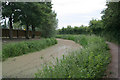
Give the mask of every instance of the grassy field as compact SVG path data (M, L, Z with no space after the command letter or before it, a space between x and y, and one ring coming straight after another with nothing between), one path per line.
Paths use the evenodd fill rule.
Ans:
M109 50L109 49L103 38L92 35L93 36L79 35L58 35L57 38L61 38L75 41L77 43L83 46L83 48L66 56L63 55L63 58L59 60L57 58L56 64L51 66L47 65L44 65L43 69L38 71L39 72L35 73L36 78L100 78L105 75L104 73L107 68L107 67L110 62L111 57L108 50Z
M28 41L23 41L16 43L11 43L3 45L2 54L2 60L4 60L10 57L13 57L25 54L37 51L41 51L40 50L55 44L57 44L57 40L54 38L49 38L45 39L38 40Z

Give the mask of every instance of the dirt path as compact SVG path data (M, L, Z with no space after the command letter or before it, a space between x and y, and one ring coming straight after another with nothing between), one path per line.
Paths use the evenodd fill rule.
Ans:
M120 58L120 55L118 55L118 52L119 52L118 50L120 49L120 46L119 46L113 43L107 42L108 45L110 49L110 52L112 57L111 63L108 65L108 70L107 70L107 78L118 78L118 63L119 63L118 59ZM119 54L120 54L120 53Z
M32 78L34 77L34 73L35 73L39 70L37 69L41 69L42 68L42 64L49 63L51 61L56 61L56 57L61 58L63 54L65 55L70 52L73 51L77 50L78 49L82 47L80 45L75 43L74 41L60 39L56 39L58 40L58 44L55 45L51 47L45 49L38 52L32 53L25 55L17 57L11 58L7 59L9 60L4 61L2 65L3 67L3 77L13 78L17 77L18 78ZM54 59L53 57L54 55Z

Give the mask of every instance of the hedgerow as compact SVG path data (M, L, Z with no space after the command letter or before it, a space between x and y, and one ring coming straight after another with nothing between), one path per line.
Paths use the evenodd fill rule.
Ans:
M99 37L93 36L77 35L60 35L56 37L58 38L62 38L72 40L82 45L83 47L83 48L77 51L73 52L70 54L66 56L63 55L63 58L59 60L57 58L57 60L56 64L49 66L51 65L44 65L43 69L38 71L36 74L35 72L36 78L102 78L100 77L104 76L104 71L106 70L108 63L109 65L110 59L110 55L108 49L109 49L106 43L105 43L104 39L103 39Z

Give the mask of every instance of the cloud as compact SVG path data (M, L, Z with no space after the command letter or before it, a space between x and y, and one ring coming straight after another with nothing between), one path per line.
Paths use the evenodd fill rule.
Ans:
M79 25L79 23L86 25L90 22L88 22L89 19L94 17L96 18L100 18L101 14L100 16L100 11L101 11L105 8L106 8L105 4L106 4L105 0L52 0L53 6L53 11L54 9L57 14L57 17L59 21L58 27L60 28L67 25L68 23L68 25L70 24L74 26L75 24L78 25Z

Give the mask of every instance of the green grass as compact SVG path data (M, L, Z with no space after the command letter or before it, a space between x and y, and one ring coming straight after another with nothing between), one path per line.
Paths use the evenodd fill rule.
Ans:
M63 56L63 58L59 60L57 58L57 60L56 64L51 66L45 65L44 65L43 69L38 71L36 74L35 72L36 78L102 78L100 77L104 76L104 72L106 69L110 61L110 55L108 50L110 49L108 47L104 40L100 37L93 36L79 35L58 35L57 38L60 38L72 40L82 45L83 47L82 49L77 51L73 52L67 56Z
M56 44L57 42L58 41L54 38L48 38L46 39L37 40L29 41L24 41L16 43L11 43L3 45L2 54L2 59L4 60L10 57L13 57L25 54L37 51L41 51L40 50L52 45Z
M0 50L0 61L2 61L2 50Z

